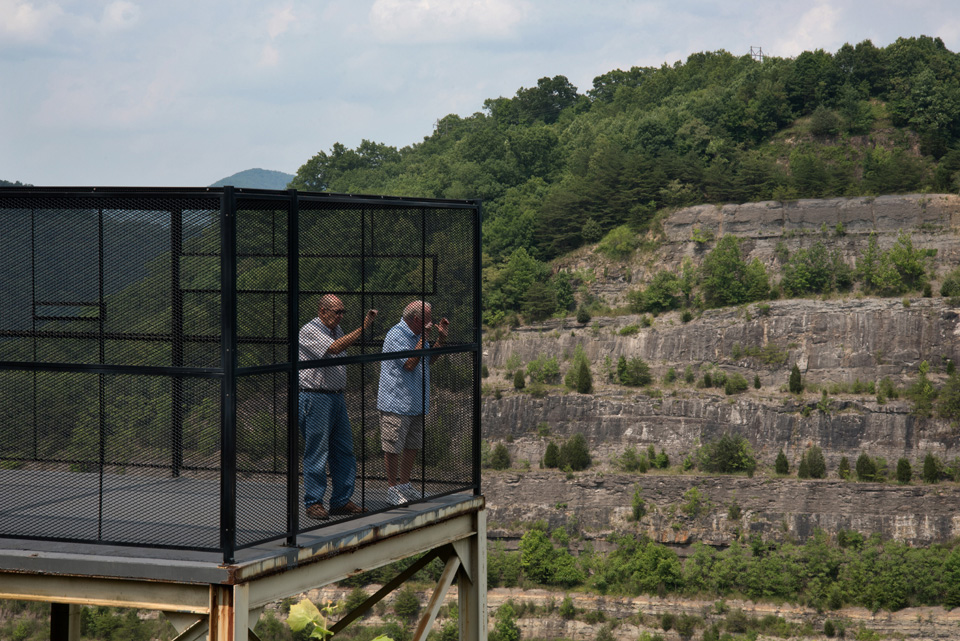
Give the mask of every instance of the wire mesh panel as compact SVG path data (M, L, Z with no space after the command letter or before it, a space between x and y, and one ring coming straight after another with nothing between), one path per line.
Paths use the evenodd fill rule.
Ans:
M0 287L7 303L0 310L0 535L219 550L230 560L233 550L345 519L454 491L478 488L477 419L479 212L476 202L430 201L228 189L0 189ZM399 414L405 431L399 445L393 430Z
M286 534L287 489L287 373L242 376L237 382L237 434L236 439L237 461L237 545L241 547L255 542L281 537Z

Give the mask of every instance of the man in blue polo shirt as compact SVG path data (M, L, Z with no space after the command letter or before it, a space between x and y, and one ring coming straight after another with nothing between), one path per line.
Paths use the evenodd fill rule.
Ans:
M418 452L422 447L423 418L429 411L430 379L429 367L424 369L421 356L382 361L377 403L380 414L381 440L388 483L388 499L392 505L399 505L422 498L420 491L410 485L410 476ZM427 338L433 326L431 305L424 301L413 301L405 308L401 321L388 331L383 344L383 353L442 347L447 338L449 322L445 317L437 325L439 339L431 346ZM436 355L430 359L430 365L437 359Z

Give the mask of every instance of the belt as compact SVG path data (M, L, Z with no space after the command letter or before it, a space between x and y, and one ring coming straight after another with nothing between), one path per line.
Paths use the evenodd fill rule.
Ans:
M299 388L299 391L304 392L308 392L326 394L342 394L346 391L343 389L330 390L318 388Z

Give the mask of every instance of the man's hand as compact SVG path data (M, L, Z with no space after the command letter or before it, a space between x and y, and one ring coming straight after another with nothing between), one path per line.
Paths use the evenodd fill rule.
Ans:
M448 331L449 321L445 317L440 320L438 325L437 325L439 337L438 340L446 342Z
M363 323L363 327L365 330L369 329L376 317L378 313L378 311L374 309L370 309L367 313L364 319Z

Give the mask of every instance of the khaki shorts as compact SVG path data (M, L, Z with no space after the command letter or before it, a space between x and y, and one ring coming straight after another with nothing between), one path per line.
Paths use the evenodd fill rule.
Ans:
M388 453L399 454L405 449L418 450L422 449L422 437L423 419L422 415L409 416L380 411L381 444L383 451Z

